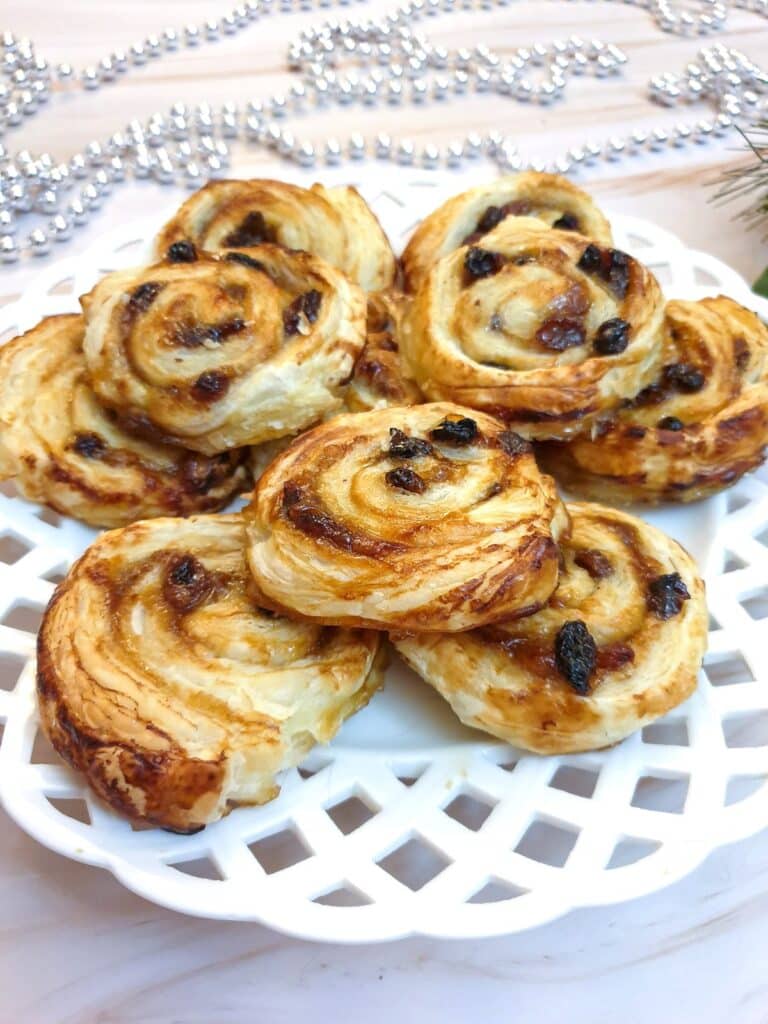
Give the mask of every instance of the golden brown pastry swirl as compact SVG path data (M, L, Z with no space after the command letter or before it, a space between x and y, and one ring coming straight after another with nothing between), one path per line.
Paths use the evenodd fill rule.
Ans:
M44 618L38 645L38 695L42 725L58 752L85 774L92 788L117 811L133 820L182 831L194 830L219 818L235 805L267 802L279 792L276 773L298 762L315 743L329 741L347 717L364 705L381 682L382 660L378 635L291 622L257 606L244 557L244 531L239 515L150 520L101 536L71 570L57 590Z
M352 377L345 393L345 406L348 411L356 412L391 406L414 404L422 400L422 396L403 359L400 349L401 323L407 301L403 295L390 291L368 295L366 343L355 365Z
M664 365L657 379L627 403L612 420L598 426L591 436L579 437L569 444L546 446L544 461L573 493L614 502L690 501L717 492L763 462L768 441L768 330L754 314L726 297L690 301L672 301L667 305Z
M658 283L650 272L629 255L587 241L575 233L543 228L531 219L522 218L513 226L506 220L482 240L482 245L460 247L439 261L415 297L403 324L403 350L417 382L428 398L450 400L495 414L525 436L533 438L560 438L579 433L648 383L659 366L663 303Z
M395 645L408 663L448 701L463 723L484 730L522 748L548 754L598 749L614 743L683 702L693 690L706 644L707 622L704 587L692 559L677 543L653 527L620 511L595 505L570 504L572 534L562 542L563 564L560 583L545 608L530 617L459 635L395 636Z
M610 246L612 241L610 225L588 195L561 176L536 172L525 172L500 178L490 184L474 187L450 199L424 219L413 234L403 254L402 261L407 291L416 291L424 282L434 264L445 255L466 244L482 245L484 237L501 222L509 219L511 228L515 227L515 218L534 217L549 227L577 232L605 246Z
M82 301L87 323L84 349L93 388L105 404L119 411L133 430L142 429L208 454L297 432L341 404L342 384L348 379L365 339L365 302L363 292L330 265L306 253L292 253L272 244L214 256L200 253L187 244L169 259L151 267L108 274Z
M84 325L82 315L63 315L45 318L38 326L0 348L0 479L14 478L21 493L30 500L46 503L58 511L97 526L120 526L141 518L217 510L247 485L249 475L243 452L235 451L208 457L172 446L141 440L125 432L97 401L88 383L82 348Z
M186 239L207 250L248 247L266 242L312 253L342 271L365 290L373 291L390 287L394 282L397 270L395 257L379 222L355 188L344 186L326 188L318 183L307 189L279 181L255 179L211 182L187 199L160 233L156 241L156 257L162 260L172 244Z
M567 527L567 518L551 479L540 475L528 444L491 418L449 404L430 404L339 416L297 439L265 472L245 513L249 538L249 565L269 605L298 615L336 624L453 631L529 612L546 600L557 582L557 538Z

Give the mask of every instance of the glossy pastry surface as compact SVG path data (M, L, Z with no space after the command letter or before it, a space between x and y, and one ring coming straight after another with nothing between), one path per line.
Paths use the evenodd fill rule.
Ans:
M317 183L308 189L287 183L266 179L213 181L188 198L161 231L155 243L156 258L163 259L171 243L186 239L207 250L248 247L266 242L314 254L345 273L366 291L374 291L390 287L395 281L397 266L391 247L376 217L356 189L346 186L326 187Z
M557 538L567 529L567 517L550 478L540 475L529 445L490 417L447 404L429 404L339 416L296 439L271 465L259 481L252 504L244 511L248 527L250 568L270 605L301 616L338 624L453 631L529 612L547 599L556 585L558 568Z
M448 254L433 268L408 309L403 326L403 355L427 398L453 401L494 414L527 438L564 438L583 432L649 383L662 363L663 298L656 279L643 265L623 252L588 241L576 233L544 228L531 218L507 218L477 245L466 245Z
M485 185L477 186L451 198L426 217L419 225L407 245L402 258L406 288L413 292L419 288L436 262L455 249L467 244L482 245L484 237L504 220L511 220L510 227L514 230L515 218L533 217L547 226L575 232L605 246L610 246L612 241L610 225L589 195L561 176L531 171L499 178Z
M92 525L114 527L142 518L218 510L247 486L250 476L243 452L234 451L208 457L173 446L137 438L119 427L117 420L100 405L88 383L82 347L84 332L83 316L75 314L48 317L31 330L0 348L0 479L13 479L22 495Z
M463 722L522 748L544 754L568 753L607 747L669 711L692 694L706 645L707 621L704 586L692 559L676 542L651 525L619 511L597 505L573 503L568 506L572 524L571 536L562 541L563 565L559 586L543 609L527 618L457 635L395 635L395 646L410 665L448 701Z
M368 295L366 344L356 362L352 376L345 393L345 411L360 412L390 406L416 404L424 399L412 377L401 352L401 325L407 301L406 297L396 292L382 292Z
M572 493L593 499L617 502L693 501L728 487L764 461L768 437L768 330L752 312L723 296L697 301L672 301L667 304L663 369L654 381L626 404L614 418L569 444L547 446L542 454L545 464Z
M330 265L304 252L293 253L273 244L211 256L186 243L177 243L167 260L149 267L112 273L82 299L87 325L84 348L92 386L102 402L116 410L132 430L210 454L295 433L341 405L343 390L365 341L365 300L363 292Z
M279 792L278 772L299 762L313 744L330 740L344 719L364 705L381 682L382 664L379 635L292 622L260 607L245 562L243 524L237 514L145 521L101 536L69 572L46 611L38 643L38 695L42 725L58 752L85 775L93 789L117 811L133 820L187 832L214 821L238 804L259 804L271 799Z

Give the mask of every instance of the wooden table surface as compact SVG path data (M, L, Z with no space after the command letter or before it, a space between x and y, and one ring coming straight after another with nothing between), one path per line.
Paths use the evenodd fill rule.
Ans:
M579 1024L614 1022L767 1024L768 833L719 851L689 878L653 896L621 906L582 911L523 935L484 941L447 942L419 939L356 948L303 943L252 925L191 920L148 904L125 890L106 873L64 860L37 845L4 817L0 843L2 906L0 1020L22 1024L167 1024L220 1024L261 1020L276 1024L341 1013L375 1022L388 1020L462 1022L473 1018ZM312 136L382 131L445 142L470 130L499 130L516 135L536 152L551 153L563 145L686 118L690 111L665 112L646 101L646 83L651 74L683 68L703 43L660 34L647 12L622 4L521 3L486 13L460 12L421 24L434 40L450 47L486 42L504 53L517 46L576 33L624 46L630 60L620 80L576 82L562 104L546 109L526 107L500 97L475 97L440 106L320 113L296 127ZM286 88L285 51L301 27L337 11L275 16L239 34L133 71L117 86L60 98L6 141L9 147L51 152L58 159L172 103L241 101ZM752 280L768 261L768 247L731 220L734 210L710 205L711 182L720 169L742 158L732 150L699 148L602 167L585 180L601 203L660 222L694 247L711 251ZM44 57L81 66L152 32L224 13L205 0L66 0L4 0L2 27L31 37ZM118 192L82 233L56 251L72 254L120 220L166 206L177 193L144 183ZM738 47L758 62L768 56L768 21L739 11L716 40ZM39 264L2 269L1 293L21 291ZM236 150L234 172L259 165L263 153ZM389 9L376 1L349 9L350 16ZM390 166L382 166L382 177L399 173Z

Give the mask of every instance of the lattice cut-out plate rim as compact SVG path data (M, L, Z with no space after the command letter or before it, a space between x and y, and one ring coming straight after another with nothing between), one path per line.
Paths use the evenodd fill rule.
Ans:
M664 512L670 530L695 538L711 532L702 567L710 585L711 643L697 694L666 718L669 737L637 734L611 750L572 757L530 757L457 726L429 731L430 716L453 722L445 707L426 685L412 690L409 715L429 723L418 746L393 740L398 687L415 686L403 666L392 669L389 689L346 725L331 747L314 750L303 765L285 774L281 797L262 808L243 808L198 835L181 837L154 830L134 830L92 797L81 779L61 763L33 762L37 734L32 633L0 625L0 659L13 655L29 659L12 690L0 690L0 801L16 823L42 844L72 859L107 869L129 889L160 905L206 918L256 921L301 938L341 942L377 941L417 934L466 939L524 931L580 907L613 903L649 894L690 873L713 849L768 827L768 741L759 745L733 727L745 715L768 715L768 660L761 651L760 626L741 604L768 579L768 545L759 539L768 526L768 474L762 473L694 509ZM0 562L0 623L16 605L40 609L55 586L45 579L75 558L92 534L74 521L47 522L38 506L0 494L0 537L10 536L30 549L11 564ZM105 271L142 261L162 215L109 232L84 254L44 267L20 298L0 308L0 339L12 328L27 329L43 315L77 310L77 298ZM705 253L693 252L666 231L632 216L611 216L617 243L651 265L666 265L668 297L697 298L722 291L768 318L768 303L754 295L737 273ZM375 167L323 173L326 182L354 181L377 210L399 249L429 195L431 207L480 177L405 170L385 203ZM404 846L422 857L415 880L397 880ZM526 855L535 823L560 846ZM740 801L726 803L732 782L763 781ZM386 732L384 746L365 746L365 721ZM50 800L80 800L78 817L69 817ZM665 808L666 782L675 788L674 802ZM464 822L456 807L475 814ZM649 855L632 859L633 847Z

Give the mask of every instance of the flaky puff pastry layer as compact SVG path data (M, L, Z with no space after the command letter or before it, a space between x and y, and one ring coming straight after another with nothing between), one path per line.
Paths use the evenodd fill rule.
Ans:
M659 285L648 269L626 254L599 246L574 233L543 228L530 218L519 218L514 226L507 219L485 237L480 247L464 246L443 257L432 269L404 317L402 343L405 358L420 388L429 399L454 401L496 415L526 437L563 439L581 432L650 382L660 365L663 301Z
M286 620L260 608L245 564L243 523L238 515L149 520L101 536L74 566L57 590L44 616L38 643L38 696L42 726L59 754L84 774L94 791L117 811L132 820L181 831L192 831L216 820L234 806L267 802L279 793L276 773L299 762L316 742L329 742L345 718L365 705L382 680L383 663L378 635L369 632L339 630Z
M572 532L562 543L563 563L560 584L545 608L528 618L458 635L395 636L395 646L408 663L447 700L461 721L527 750L550 755L598 749L614 744L684 701L694 690L708 635L704 585L691 558L676 542L641 520L605 506L569 503ZM562 672L577 671L572 648L562 644L563 627L577 621L587 628L597 649L594 667L586 687L575 688ZM680 575L668 604L660 600L658 579ZM681 584L689 596L682 597Z
M325 415L325 420L349 412L359 412L392 406L415 404L423 400L420 392L409 374L399 351L400 324L405 297L399 293L390 291L369 294L367 305L367 320L365 345L355 364L351 379L344 390L344 399L341 408ZM294 437L284 437L251 447L249 459L254 481L257 481L276 456L288 447Z
M366 343L355 365L352 377L346 390L344 399L345 411L359 412L391 406L415 404L423 400L420 390L413 379L400 351L401 326L407 300L406 296L394 291L388 291L368 295L367 314Z
M575 495L614 502L692 501L718 492L764 462L768 435L768 330L752 312L723 296L694 302L674 300L667 305L664 365L657 379L608 422L599 426L592 435L578 438L569 444L547 446L541 454L546 464Z
M96 526L118 527L142 518L218 510L247 486L250 476L243 451L208 457L175 447L139 439L125 432L98 402L88 383L82 347L85 323L79 314L48 317L34 328L0 348L0 479L14 479L19 491L30 500L45 503L57 511Z
M82 301L87 323L84 349L92 386L102 402L118 411L129 427L210 454L295 433L342 404L342 384L348 380L365 340L365 293L327 263L304 252L295 253L267 244L255 248L213 255L197 253L191 261L162 263L107 275Z
M192 241L201 248L214 251L234 247L240 248L268 242L277 243L287 248L307 251L323 259L346 274L367 292L388 288L394 283L397 272L396 260L380 223L357 190L349 186L326 187L317 183L309 189L269 179L212 181L187 199L159 234L155 244L157 259L163 259L171 243L183 240Z
M556 540L567 528L567 516L551 479L540 474L528 445L492 418L448 404L430 404L339 416L300 437L271 464L258 483L252 504L244 511L248 529L250 568L270 607L333 624L449 631L466 629L533 610L548 598L557 583L558 559Z
M565 228L609 247L612 241L610 225L589 195L561 176L536 172L525 172L500 178L488 184L475 187L449 199L420 223L407 245L402 257L405 284L408 291L416 291L422 285L435 263L450 252L466 244L483 245L486 234L507 218L513 229L518 217L534 217L549 227Z

